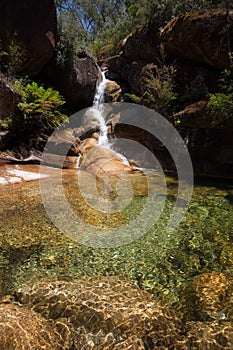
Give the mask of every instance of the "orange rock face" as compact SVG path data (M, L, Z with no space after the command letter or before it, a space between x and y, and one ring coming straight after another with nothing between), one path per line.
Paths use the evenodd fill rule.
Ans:
M224 11L212 12L214 11L209 11L202 14L196 13L190 13L178 16L168 23L161 31L161 37L165 44L165 50L168 55L173 58L177 58L186 59L208 65L220 69L224 69L230 67L229 51L228 42L230 41L232 47L233 41L232 31L233 27L233 11L230 11L228 19ZM230 26L227 29L227 19Z

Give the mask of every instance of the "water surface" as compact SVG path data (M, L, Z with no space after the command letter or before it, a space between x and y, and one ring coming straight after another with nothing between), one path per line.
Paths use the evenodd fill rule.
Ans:
M52 276L111 275L120 275L125 276L142 288L171 303L177 301L179 291L192 277L203 272L228 270L232 274L233 252L233 238L232 234L233 214L233 186L231 181L198 180L196 183L187 214L177 229L169 234L165 228L175 202L177 194L177 180L171 176L166 177L167 194L160 190L162 174L150 172L150 178L158 201L166 200L158 221L145 233L135 240L135 232L126 233L133 236L132 242L128 244L117 246L117 241L121 237L114 236L116 247L108 248L101 248L90 246L91 234L81 223L77 231L78 242L73 240L58 230L51 221L43 206L38 181L26 182L4 186L0 186L1 195L0 200L0 236L1 240L0 255L0 294L10 293L21 284L32 279L37 279L46 275ZM133 177L135 193L132 200L126 205L125 210L107 213L100 213L92 208L82 197L77 185L77 170L64 170L63 183L65 196L73 211L82 218L83 222L97 228L121 227L135 218L143 209L148 195L147 186L142 177L137 175ZM91 195L93 185L89 174L86 174L86 193ZM103 197L116 199L116 193L105 193L100 189L99 195ZM56 174L51 173L51 188L48 181L48 194L56 180ZM60 219L66 216L66 212L59 209L57 214ZM73 228L73 221L66 217L66 222ZM96 242L101 241L101 237L97 233ZM33 170L38 171L38 167L34 166Z

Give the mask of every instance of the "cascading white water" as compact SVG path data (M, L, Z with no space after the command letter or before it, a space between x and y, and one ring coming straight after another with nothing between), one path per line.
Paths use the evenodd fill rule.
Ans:
M105 72L101 72L102 78L102 80L97 89L94 98L92 110L96 120L98 121L99 127L99 131L100 133L98 141L98 145L104 147L111 149L111 151L123 162L121 163L129 164L127 158L123 155L117 152L112 149L108 139L108 132L104 117L103 118L104 108L104 99L105 91L107 84L109 81L105 76Z
M108 144L107 126L104 119L103 115L104 109L104 97L105 91L108 81L105 76L104 72L101 72L102 76L102 80L97 89L94 98L92 110L93 108L95 117L99 124L99 128L100 134L99 138L98 143L101 146L105 146L105 148Z

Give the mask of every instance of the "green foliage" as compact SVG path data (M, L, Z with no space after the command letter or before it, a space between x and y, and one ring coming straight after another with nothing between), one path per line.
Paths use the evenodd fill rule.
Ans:
M210 99L208 105L211 112L212 118L212 127L233 127L233 81L232 72L229 70L224 70L220 79L220 92L213 94L208 95Z
M46 89L42 86L40 86L35 82L27 83L25 87L21 79L14 84L15 91L19 94L20 101L18 105L21 113L18 114L16 118L14 118L10 129L17 133L22 133L26 137L32 137L41 133L47 134L51 132L68 118L65 115L61 113L60 108L65 102L65 101L58 91L54 90L51 88Z
M112 0L108 1L102 0L96 0L92 1L84 0L56 0L58 11L59 34L62 41L67 43L73 54L75 55L79 49L87 48L91 50L93 54L97 54L98 50L109 43L114 49L117 43L133 29L133 23L127 10L127 1L123 0ZM61 54L62 50L59 51L59 56L65 56Z
M11 39L9 39L9 44L7 48L3 49L1 42L0 43L0 68L1 70L8 78L13 76L13 75L18 73L20 70L23 63L23 61L24 51L21 43L17 38L17 33L14 33Z
M69 48L72 49L75 55L78 49L83 49L87 48L91 49L93 54L96 55L101 47L109 45L110 53L113 53L116 48L119 41L129 34L134 29L144 27L152 23L161 26L178 14L195 11L204 11L211 8L230 8L229 0L153 0L96 0L92 1L88 0L56 0L58 15L59 33L62 41L67 42ZM62 57L61 51L62 43L58 55Z
M156 71L157 75L147 79L146 81L148 85L148 90L144 94L144 99L148 104L152 104L154 109L162 113L166 112L176 99L176 95L174 91L174 86L173 77L175 73L174 66L170 65L170 66L157 67Z
M0 116L0 129L2 130L6 130L8 129L11 122L11 119L9 118L1 118Z
M93 55L97 57L99 52L101 48L106 47L107 47L107 50L105 50L105 54L107 54L110 56L114 54L118 51L118 47L121 40L127 36L134 28L132 21L129 20L129 16L124 15L114 26L110 26L107 30L106 28L100 29L96 38L88 43L88 48L92 53Z
M155 110L166 115L169 111L177 97L174 91L174 81L175 67L172 65L163 65L159 66L156 66L155 70L156 70L155 74L145 79L146 89L144 93L140 96L133 94L128 95L133 102L142 104L154 109Z
M72 54L74 59L80 49L86 47L86 33L84 29L78 22L74 12L70 11L62 11L58 17L58 22L59 40L56 46L56 56L58 64L65 64L68 54Z
M135 26L145 26L152 23L156 23L159 25L163 25L172 18L177 15L183 13L206 10L210 8L222 7L223 1L221 0L199 0L195 1L191 0L157 0L153 1L147 0L136 0L134 1L129 1L130 5L129 6L128 11L131 15L134 20Z

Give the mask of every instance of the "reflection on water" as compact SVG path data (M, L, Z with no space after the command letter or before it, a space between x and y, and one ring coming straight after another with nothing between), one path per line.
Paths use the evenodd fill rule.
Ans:
M165 229L167 221L176 200L177 190L177 180L171 177L166 177L167 193L160 189L161 174L151 172L149 176L158 203L166 199L159 218L146 234L140 236L131 231L126 233L134 238L141 237L128 244L111 248L91 248L88 243L93 240L93 232L88 232L86 223L94 228L106 228L104 235L112 228L119 229L131 221L141 213L145 205L148 194L148 187L144 177L140 175L132 175L134 196L129 201L127 198L127 180L125 190L121 188L125 205L123 210L100 212L95 207L95 199L92 195L94 186L89 174L86 174L85 201L77 184L77 170L64 170L63 183L65 197L71 208L81 219L77 234L78 242L71 239L59 231L50 220L42 204L39 186L37 181L5 186L1 186L0 213L1 217L0 226L1 245L0 250L0 294L9 293L20 284L30 279L37 279L45 275L67 275L76 277L82 275L125 275L141 287L170 302L176 301L179 289L196 274L214 270L227 270L232 273L233 252L232 247L232 223L233 212L232 193L233 189L229 182L218 184L213 181L196 184L191 202L187 214L176 231L169 234ZM94 188L103 200L116 202L117 194L113 191L105 191L102 185ZM52 173L47 189L49 195L56 178ZM66 211L59 208L57 215L62 220L66 215ZM98 232L96 242L106 239ZM66 217L67 225L74 226L73 221ZM112 239L121 239L116 234ZM180 206L184 205L180 197Z

